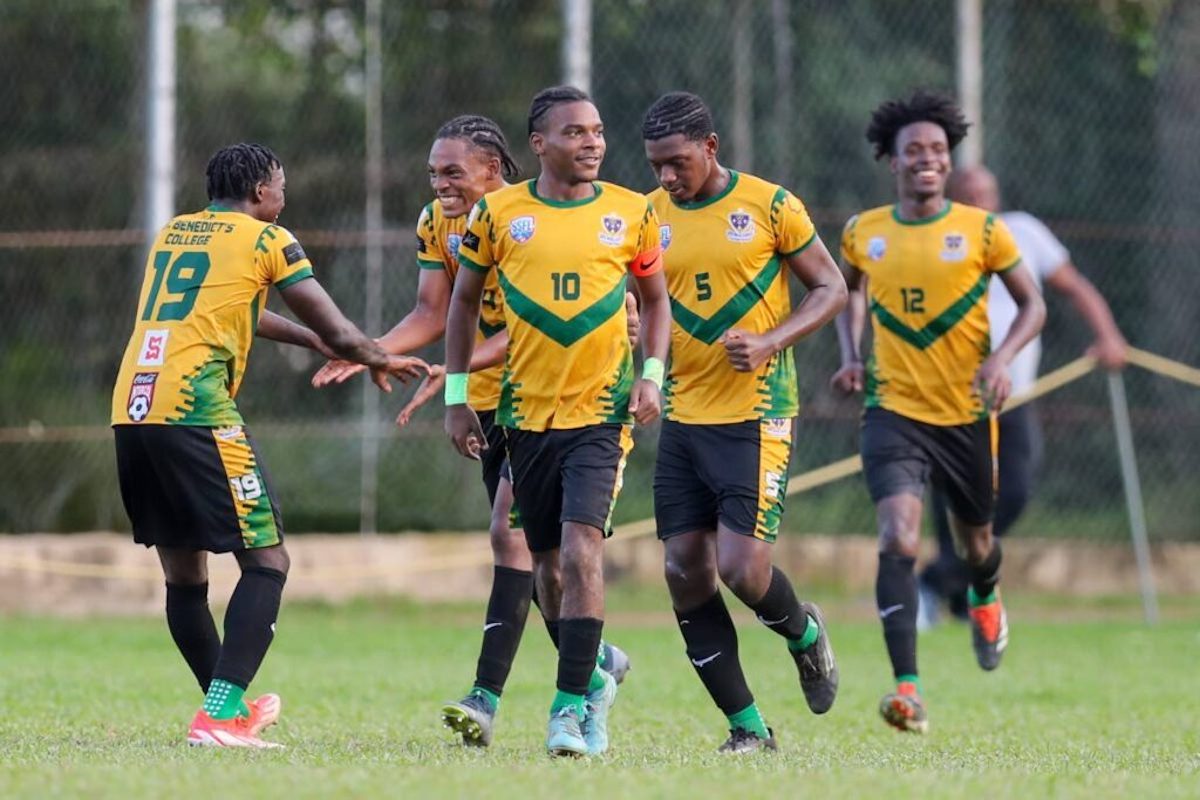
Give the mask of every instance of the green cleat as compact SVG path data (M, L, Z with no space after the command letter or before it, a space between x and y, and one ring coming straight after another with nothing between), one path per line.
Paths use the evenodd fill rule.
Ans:
M462 735L463 744L467 746L488 747L492 740L495 709L487 698L481 692L473 691L458 702L445 704L441 709L443 725Z
M567 706L552 714L549 720L546 746L550 756L561 756L580 757L588 754L588 746L581 732L580 720L574 707Z
M814 714L825 714L832 706L836 698L839 682L839 672L834 654L829 639L827 626L817 604L806 602L801 604L801 609L819 625L818 639L802 651L791 651L799 673L801 685L809 708Z
M730 738L720 746L717 753L739 755L763 750L775 752L778 748L772 729L768 728L768 737L764 739L757 733L741 728L730 729Z
M586 715L580 726L583 737L587 745L588 755L600 755L608 749L609 741L607 726L609 712L617 697L617 681L613 675L601 670L604 680L604 685L601 689L586 694L585 699Z

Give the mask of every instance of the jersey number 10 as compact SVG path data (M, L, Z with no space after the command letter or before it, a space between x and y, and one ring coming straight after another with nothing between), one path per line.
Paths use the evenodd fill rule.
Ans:
M172 321L181 321L192 311L200 288L211 266L209 255L202 251L190 251L181 253L171 262L171 253L167 251L157 251L154 256L153 268L155 275L142 315L141 320ZM152 315L165 279L168 297L179 296L161 304L156 317Z

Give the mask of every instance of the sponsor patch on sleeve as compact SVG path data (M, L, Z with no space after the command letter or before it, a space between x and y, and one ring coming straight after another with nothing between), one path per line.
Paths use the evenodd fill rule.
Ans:
M283 249L283 254L287 265L291 265L298 262L306 259L307 257L303 248L299 242L292 242Z
M137 366L160 366L164 364L169 333L169 329L152 329L145 332L143 342L139 352Z
M461 246L473 251L477 251L480 243L478 235L472 232L468 232L462 239Z

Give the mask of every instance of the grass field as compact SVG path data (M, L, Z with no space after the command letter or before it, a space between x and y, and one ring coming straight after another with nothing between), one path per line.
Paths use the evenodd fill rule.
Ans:
M280 620L278 638L253 689L282 693L285 716L268 736L289 746L282 753L190 750L182 734L201 697L159 619L69 621L49 619L0 619L0 797L513 797L528 798L759 797L1200 797L1200 626L1192 616L1150 629L1132 621L1027 622L1038 609L1014 605L1011 649L1000 671L985 675L975 665L964 626L945 626L921 638L921 661L932 730L924 739L895 733L880 722L875 707L889 683L878 625L863 619L864 600L829 603L843 686L835 709L820 719L807 713L792 664L776 636L740 617L743 662L759 701L780 740L781 752L732 761L713 752L724 738L723 719L702 691L659 593L615 591L606 633L629 651L635 664L613 711L611 753L589 762L552 762L541 750L554 670L548 638L533 618L501 707L496 742L487 752L458 748L438 723L438 705L463 693L473 675L480 609L474 605L422 606L386 601L335 608L288 604ZM1107 610L1093 605L1077 618L1090 621ZM1112 612L1128 620L1127 607Z

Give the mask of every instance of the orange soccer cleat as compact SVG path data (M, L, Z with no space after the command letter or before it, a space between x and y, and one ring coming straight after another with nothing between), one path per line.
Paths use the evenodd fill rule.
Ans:
M999 665L1008 641L1008 630L1007 617L997 589L992 602L970 607L969 613L973 647L980 667L987 671L995 670Z
M280 744L266 741L257 737L251 728L251 717L239 716L230 719L220 720L214 719L201 708L195 715L189 728L187 739L189 745L196 746L229 747L241 747L261 749L282 748Z
M253 700L246 699L245 702L250 711L249 724L250 735L257 737L264 730L278 721L281 711L281 698L277 694L267 693Z

